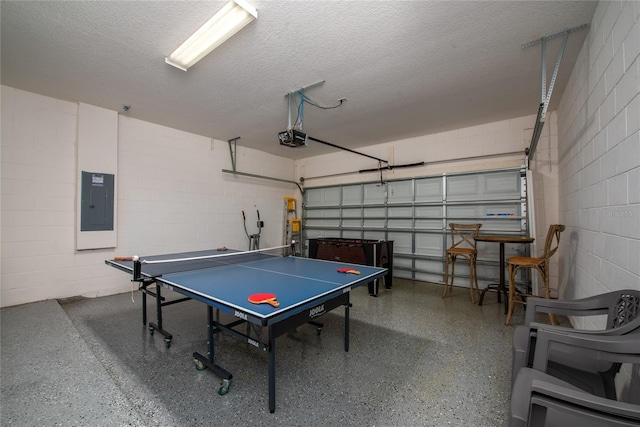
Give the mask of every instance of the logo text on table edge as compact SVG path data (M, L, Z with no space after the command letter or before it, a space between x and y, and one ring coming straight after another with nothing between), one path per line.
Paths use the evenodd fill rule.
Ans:
M309 311L309 317L312 318L319 316L325 313L324 303L320 305L313 308Z

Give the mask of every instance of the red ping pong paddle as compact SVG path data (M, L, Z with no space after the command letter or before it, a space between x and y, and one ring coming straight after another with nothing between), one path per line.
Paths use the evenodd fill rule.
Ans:
M217 248L217 251L227 251L228 249L229 248L222 246L224 247L221 247Z
M361 272L352 268L346 267L341 267L337 269L337 271L343 273L347 273L359 275L360 273Z
M253 294L248 297L248 301L252 303L257 304L267 303L275 307L279 307L280 303L276 299L276 295L272 293L256 293L258 294Z

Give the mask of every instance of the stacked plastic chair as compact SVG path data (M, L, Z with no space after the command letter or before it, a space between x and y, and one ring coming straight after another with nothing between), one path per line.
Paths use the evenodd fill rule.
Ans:
M639 376L640 358L640 290L620 290L579 300L569 301L530 298L525 315L525 324L514 330L512 372L513 378L511 426L525 426L578 425L582 427L595 426L640 426L640 405L618 401L615 384L615 378L623 363L632 363L635 367L632 372ZM599 330L582 330L533 322L537 313L583 317L605 316L604 328Z

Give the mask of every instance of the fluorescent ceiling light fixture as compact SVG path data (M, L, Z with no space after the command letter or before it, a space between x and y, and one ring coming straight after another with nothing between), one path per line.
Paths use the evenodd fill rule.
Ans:
M251 22L257 18L257 12L255 8L247 3L243 0L231 0L171 54L164 59L166 63L185 71Z

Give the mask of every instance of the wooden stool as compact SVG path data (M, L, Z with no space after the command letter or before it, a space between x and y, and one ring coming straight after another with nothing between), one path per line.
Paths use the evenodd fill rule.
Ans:
M536 269L541 275L544 284L545 298L550 299L549 278L549 260L558 249L560 238L560 234L565 230L565 226L560 224L553 224L549 228L546 238L544 253L542 257L523 257L519 256L507 258L507 263L509 278L509 305L508 312L505 324L509 325L511 319L513 314L515 303L526 304L526 297L531 296L538 296L524 292L518 291L515 281L517 270L524 268ZM549 314L551 323L555 326L556 322L554 314ZM516 301L516 297L521 297L520 301Z
M475 284L475 290L479 295L479 290L476 272L476 265L477 253L475 237L477 236L482 224L458 224L450 223L452 244L446 251L445 276L445 288L442 297L444 299L453 285L455 268L455 264L457 257L464 258L469 263L470 275L470 289L472 302L475 303L474 286ZM449 266L451 263L451 280L449 283Z

